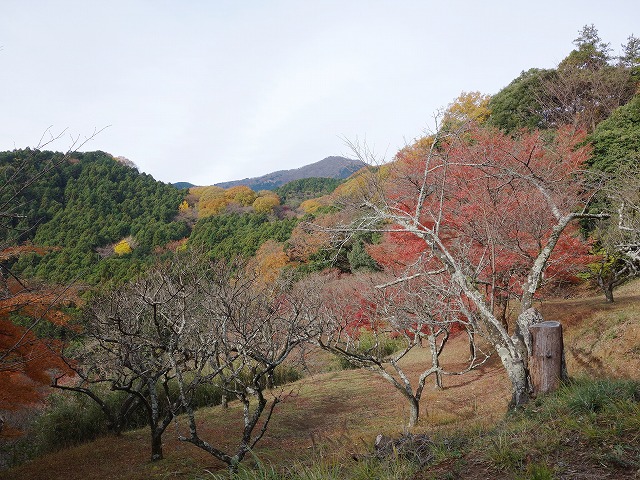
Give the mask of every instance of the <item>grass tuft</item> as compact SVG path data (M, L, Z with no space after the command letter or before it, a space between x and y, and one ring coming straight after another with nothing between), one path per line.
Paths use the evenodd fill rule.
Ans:
M485 438L477 437L475 448L495 469L515 473L518 478L555 478L553 465L578 464L581 469L590 464L596 469L603 467L610 470L640 468L640 444L637 439L640 428L640 382L624 380L601 380L579 379L567 384L554 393L536 400L522 410L509 416ZM530 463L531 458L539 459L539 463Z

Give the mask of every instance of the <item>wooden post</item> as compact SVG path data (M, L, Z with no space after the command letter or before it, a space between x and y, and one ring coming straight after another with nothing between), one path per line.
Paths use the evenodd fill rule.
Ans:
M562 327L560 323L556 321L545 321L529 326L532 340L531 355L529 362L529 369L535 395L547 393L555 390L559 387L563 374L562 370L563 354L563 346Z

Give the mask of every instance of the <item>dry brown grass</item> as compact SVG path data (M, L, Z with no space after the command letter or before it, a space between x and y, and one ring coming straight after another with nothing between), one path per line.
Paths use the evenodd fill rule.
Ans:
M617 378L638 379L640 374L640 280L635 280L615 290L615 303L607 303L603 295L596 292L589 292L584 296L567 300L554 300L545 302L540 306L545 319L557 319L561 321L565 330L564 340L568 367L570 374L585 374L596 378L609 377Z

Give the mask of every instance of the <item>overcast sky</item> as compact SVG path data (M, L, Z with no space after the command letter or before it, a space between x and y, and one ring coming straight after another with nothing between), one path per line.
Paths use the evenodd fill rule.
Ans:
M64 150L72 143L71 136L83 138L108 125L82 150L101 150L132 160L141 170L165 182L188 181L200 185L257 176L277 170L301 167L332 155L350 155L343 139L366 141L381 156L389 158L407 142L426 131L436 110L443 108L463 91L497 92L523 71L533 67L552 67L568 55L583 24L595 24L602 39L610 43L617 54L630 33L640 37L640 0L540 0L536 1L498 0L383 1L369 0L227 0L103 0L0 0L0 151L36 145L49 126L55 134L67 128L67 134L55 143L54 150Z

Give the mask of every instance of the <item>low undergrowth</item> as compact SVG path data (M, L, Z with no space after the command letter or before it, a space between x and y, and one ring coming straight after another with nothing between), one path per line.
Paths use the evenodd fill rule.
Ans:
M509 414L495 427L435 434L429 441L427 452L424 443L420 444L421 454L407 455L407 450L393 447L383 456L372 447L370 454L329 460L312 461L285 467L258 464L254 469L244 468L235 474L219 474L211 476L216 480L296 480L341 479L354 480L375 478L383 480L402 479L462 479L501 478L519 480L540 480L562 478L633 478L640 470L640 381L578 379L564 386L556 393L536 399L523 409Z
M35 457L87 442L110 433L106 417L98 405L86 395L78 392L54 392L48 398L45 407L36 414L28 427L25 435L9 442L0 443L0 468L15 466ZM192 404L195 409L221 404L224 393L223 387L216 383L206 383L199 386L194 395ZM282 385L299 380L302 376L299 370L291 366L283 365L274 370L272 381L274 386ZM144 428L147 423L147 415L144 409L140 406L125 418L123 431ZM121 392L115 392L104 389L100 395L115 411L125 398ZM173 399L178 395L177 384L171 383L168 388ZM164 397L160 399L162 405L166 404Z

